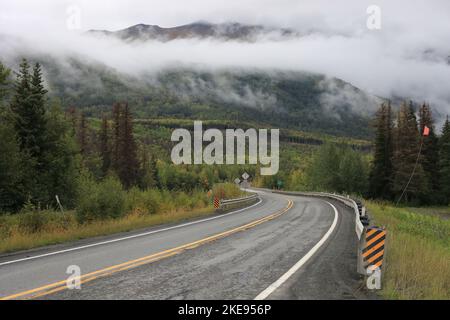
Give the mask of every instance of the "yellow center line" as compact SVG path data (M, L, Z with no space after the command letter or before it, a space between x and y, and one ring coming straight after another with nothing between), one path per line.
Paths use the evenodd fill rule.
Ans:
M83 275L79 277L80 284L81 284L122 271L137 267L138 266L158 261L180 253L186 250L195 248L199 246L228 236L238 232L252 228L260 224L274 219L288 211L293 207L293 201L288 200L288 205L284 208L274 213L246 224L218 234L211 236L186 244L147 256L108 267ZM44 296L67 289L67 280L63 280L36 288L0 298L0 300L23 299L30 299ZM79 279L73 277L70 281L75 281Z

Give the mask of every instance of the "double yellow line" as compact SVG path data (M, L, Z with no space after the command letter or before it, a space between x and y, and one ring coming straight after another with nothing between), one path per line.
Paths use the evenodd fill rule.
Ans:
M86 274L79 277L80 282L81 284L122 271L146 264L161 260L180 253L186 250L195 248L199 246L228 236L238 232L246 230L268 221L275 219L292 208L293 203L290 199L287 206L267 216L227 231L211 236L180 246L127 262L115 265ZM0 298L0 300L25 299L31 299L40 297L61 291L67 289L67 280L63 280L54 283ZM76 277L75 279L71 279L71 281L77 280Z

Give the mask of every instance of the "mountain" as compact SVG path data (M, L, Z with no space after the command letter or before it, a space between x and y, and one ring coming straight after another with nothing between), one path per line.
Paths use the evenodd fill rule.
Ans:
M72 58L60 64L55 58L40 59L44 67L45 77L51 95L60 99L65 107L73 106L84 110L88 116L98 117L105 111L109 111L113 103L119 101L128 101L136 118L172 118L200 120L222 120L243 121L255 123L262 127L275 127L359 138L366 138L370 136L369 119L380 100L341 80L311 73L252 69L237 69L211 70L191 68L180 68L164 69L157 73L151 73L134 76L123 74L100 63L83 61Z
M118 50L116 54L104 55L80 41L81 51L65 50L61 52L50 47L37 48L14 41L4 41L15 44L0 47L0 55L10 57L5 63L16 71L22 56L42 64L47 87L52 97L59 98L65 108L72 107L83 109L87 116L99 117L105 111L109 112L113 103L120 101L128 101L136 118L171 118L195 120L221 120L254 123L261 127L275 127L359 138L370 138L369 120L381 100L342 80L315 73L237 67L217 68L204 65L173 63L156 67L142 62L136 67L134 62L128 64L127 57ZM142 24L114 32L106 31L89 31L93 35L119 38L127 42L140 41L167 41L190 38L247 41L257 41L262 37L293 37L299 34L291 30L245 25L237 23L212 24L205 21L172 28L164 28ZM123 44L127 50L140 50L139 46ZM111 66L122 63L132 68L121 67L122 72ZM119 43L113 42L114 46L121 47ZM90 38L87 44L93 44Z
M155 25L138 24L118 31L96 30L89 30L88 34L96 36L101 36L114 37L126 41L142 41L155 40L165 42L178 39L205 39L209 38L223 40L232 40L252 42L257 41L258 38L263 37L273 40L289 37L294 37L299 35L299 33L290 29L273 28L259 25L248 25L237 23L226 23L216 24L205 22L197 22L180 26L165 28Z

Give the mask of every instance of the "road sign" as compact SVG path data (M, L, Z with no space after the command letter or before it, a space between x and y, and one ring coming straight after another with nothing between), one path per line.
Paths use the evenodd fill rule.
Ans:
M362 254L364 262L364 265L366 269L370 267L377 267L381 269L383 262L384 252L384 248L386 236L386 230L380 228L374 227L370 227L367 229L365 241L366 240L364 249L362 250Z
M248 175L245 171L244 174L242 176L243 179L246 180L250 177L249 174Z
M278 189L281 189L283 186L283 181L279 180L277 180L277 185Z
M220 205L220 202L217 196L216 198L215 196L214 201L214 208L218 209Z
M237 178L234 180L235 184L240 184L241 180L238 178Z

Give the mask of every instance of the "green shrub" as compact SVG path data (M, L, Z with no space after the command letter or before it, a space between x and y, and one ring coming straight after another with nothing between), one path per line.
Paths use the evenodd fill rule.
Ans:
M222 199L227 199L238 198L244 196L245 194L236 184L230 183L220 183L214 185L212 190L213 192L213 196Z
M163 202L160 191L156 189L141 190L135 187L128 191L126 198L126 212L137 212L147 214L154 214L159 212L162 202Z
M40 211L35 210L37 211L32 211L19 213L19 227L22 232L27 233L35 233L43 230L46 225L47 225L48 219L47 215Z
M78 196L77 215L78 221L83 222L111 218L117 218L124 214L125 208L126 193L118 179L111 177L105 178L102 182L98 183L88 177L83 179Z

